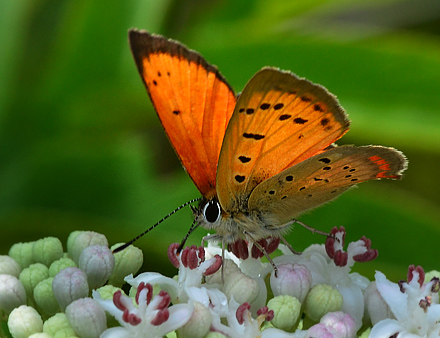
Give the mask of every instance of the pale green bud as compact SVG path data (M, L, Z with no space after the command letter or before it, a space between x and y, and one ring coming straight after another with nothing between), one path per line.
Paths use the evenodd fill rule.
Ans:
M26 243L17 243L12 246L9 251L8 255L14 259L15 259L22 269L25 268L29 267L31 264L35 262L33 256L33 243L35 242L28 242Z
M31 338L53 338L52 336L46 333L35 333L30 336L28 337Z
M215 332L210 332L203 338L228 338L228 337L222 334L223 333Z
M52 237L47 237L36 241L33 245L33 257L35 262L41 263L49 267L51 263L58 259L60 259L63 255L63 248L61 242L58 238Z
M229 274L225 277L225 281L222 290L229 300L233 296L236 301L240 304L247 302L252 303L259 295L260 291L260 287L258 281L248 276L240 271L236 271Z
M54 279L52 276L40 282L35 288L34 291L34 298L36 303L41 309L43 311L47 314L52 315L56 313L60 310L59 304L55 298L52 288L52 284Z
M273 325L275 327L282 330L291 332L295 327L301 313L301 304L298 299L289 295L280 295L282 296L277 296L270 300L267 305L268 309L274 311L274 317L271 322Z
M8 327L11 334L14 338L27 338L31 335L35 333L42 332L43 328L43 321L41 317L35 309L31 307L25 305L21 305L13 310L10 314L8 320Z
M182 327L178 329L179 337L184 338L203 338L209 331L212 321L212 316L210 310L200 303L198 302L194 302L194 311L189 321Z
M44 265L40 263L35 263L22 270L20 274L19 278L25 289L28 297L33 297L33 291L37 284L43 280L49 277L48 268Z
M43 332L49 334L55 338L56 336L60 337L75 337L76 335L75 331L74 331L66 317L65 313L58 313L45 321L43 327Z
M112 285L106 285L102 287L101 287L96 290L98 292L102 299L107 300L113 299L113 295L116 291L120 290L122 291L121 289Z
M370 336L371 328L367 328L366 330L362 332L362 334L358 337L361 338L368 338Z
M49 268L49 275L50 277L54 277L62 270L68 267L77 267L77 266L73 260L67 257L62 257L51 264Z
M95 338L100 336L106 329L106 317L104 309L100 306L98 302L91 298L86 298L78 299L71 303L66 309L66 316L69 322L78 336L82 338Z
M67 241L67 250L71 258L78 264L80 256L82 252L86 247L94 245L103 245L108 247L108 242L105 236L101 234L95 232L89 231L75 231L70 234Z
M108 280L112 272L115 263L115 259L110 249L106 246L97 245L93 245L88 247L84 249L80 256L79 261L79 268L84 271L87 276L88 283L90 289L95 289L99 287L104 285Z
M21 268L17 261L11 257L6 255L0 255L0 274L6 274L14 276L18 278L20 273L22 269Z
M343 303L343 297L339 291L331 286L326 284L316 284L310 291L306 299L306 306L305 311L308 317L312 320L318 322L326 313L340 311L342 307Z
M75 300L86 297L89 293L89 289L87 281L87 277L83 271L78 268L70 267L59 272L54 278L52 285L53 292L56 299L62 310L64 310L69 304Z
M0 309L1 309L8 313L14 309L22 305L26 304L26 292L24 287L17 277L10 275L4 274L0 274Z
M132 245L131 245L124 249L114 254L115 260L115 264L111 277L110 275L109 284L120 287L125 283L124 278L128 275L133 274L134 276L143 264L143 252L138 248ZM122 243L112 245L111 250L115 249L124 244Z
M425 284L431 281L433 279L431 278L437 277L435 278L440 278L440 272L435 270L431 270L433 271L430 271L425 274L425 278L424 282Z

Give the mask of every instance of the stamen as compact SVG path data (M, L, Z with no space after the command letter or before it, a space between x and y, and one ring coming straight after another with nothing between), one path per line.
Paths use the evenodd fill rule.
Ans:
M121 299L122 295L122 291L120 289L113 294L113 302L118 309L122 311L125 311L127 309L126 306L122 303Z
M213 265L210 266L204 273L205 276L208 276L213 274L219 270L222 265L222 259L219 255L215 255L214 257L216 261L215 261Z
M247 302L245 302L237 308L236 313L236 317L239 324L243 324L244 322L244 316L247 311L250 311L250 304Z
M345 252L340 251L342 250L337 250L334 255L333 260L336 266L341 267L346 266L348 261L348 254Z
M431 280L432 283L433 281L433 284L431 288L431 292L434 293L438 293L440 290L440 279L437 277L433 277Z
M410 265L408 269L407 279L409 284L412 281L413 277L413 272L416 271L419 275L418 282L421 288L423 285L423 283L425 278L425 274L423 268L420 266L415 267L414 265Z
M170 304L171 302L171 298L169 294L166 292L167 291L161 290L158 295L157 297L161 297L162 298L160 302L157 306L157 310L158 309L162 310L167 308Z
M169 318L169 311L167 307L166 309L160 310L155 317L151 322L152 325L158 326L162 324L168 320Z
M419 305L423 310L426 314L429 307L432 303L432 300L430 296L426 296L425 298L420 300Z
M128 310L125 310L123 314L122 319L126 322L134 326L139 325L141 322L142 321L141 318L140 318L134 314L129 312Z
M176 268L179 268L180 262L179 264L179 259L176 257L178 256L177 249L179 248L180 244L178 243L174 243L170 245L167 252L169 260Z
M153 289L152 285L148 283L146 284L143 282L141 282L138 287L137 290L137 292L135 298L136 303L139 304L139 297L142 290L147 289L147 296L146 294L147 305L149 304L152 298L153 293Z
M229 252L230 251L238 258L243 259L241 260L246 260L249 256L248 246L246 241L242 239L240 239L228 245Z

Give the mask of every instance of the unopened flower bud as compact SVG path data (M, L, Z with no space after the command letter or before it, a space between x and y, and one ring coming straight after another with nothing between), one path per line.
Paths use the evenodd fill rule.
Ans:
M273 298L268 302L267 307L274 311L274 317L271 322L276 328L286 331L291 331L295 327L300 315L301 311L301 304L298 299L289 295L280 295Z
M43 321L41 317L35 309L29 306L22 305L13 310L10 314L8 320L8 327L11 334L14 338L27 338L31 335L35 333L42 332L43 328Z
M29 338L53 338L52 336L46 333L42 332L43 333L35 333L29 336Z
M106 329L106 317L104 309L94 299L86 297L76 300L69 305L67 307L65 311L67 319L78 336L82 338L92 338L99 337Z
M227 338L226 336L219 332L210 332L203 338Z
M132 245L114 254L115 261L115 265L113 269L112 275L110 276L109 283L114 286L122 286L124 283L124 278L131 274L136 274L138 270L139 270L143 263L143 252L138 248ZM122 245L122 243L112 245L111 250L113 250Z
M48 268L51 263L58 259L60 259L63 255L63 248L61 242L58 238L52 237L47 237L36 241L33 245L33 257L35 262L45 264Z
M4 274L0 274L0 309L8 313L14 309L22 305L26 304L26 292L24 287L17 277L10 275Z
M305 299L311 287L312 279L311 273L305 265L286 263L277 266L278 270L278 277L275 277L274 270L272 273L270 279L271 288L273 292L274 296L283 295L289 295L295 297L302 303Z
M62 270L68 267L77 267L76 263L71 259L67 257L62 257L51 264L49 268L49 277L54 277Z
M325 284L316 284L310 291L306 299L306 306L305 311L308 317L314 321L319 321L322 316L329 312L339 311L342 307L343 303L343 298L340 292L336 289L329 285Z
M108 242L105 236L101 234L95 232L89 231L75 231L70 234L67 241L67 250L71 258L78 264L80 256L82 252L86 247L96 245L103 245L108 247Z
M20 273L22 269L21 268L17 261L11 257L6 255L0 255L0 274L6 274L14 276L18 278Z
M89 291L89 287L87 281L87 277L83 271L78 268L66 268L58 273L54 278L52 285L54 295L56 299L62 310L64 310L69 304L75 300L82 298L87 297Z
M115 261L114 257L110 249L106 246L97 245L93 245L88 247L83 250L79 259L79 268L84 271L87 276L88 283L90 289L95 289L99 287L104 285L108 280L113 270L114 265Z
M248 276L240 271L236 271L231 273L225 277L224 285L222 290L229 300L233 296L237 303L242 304L246 302L251 303L259 296L260 291L260 287L258 281Z
M185 325L178 329L179 337L186 338L203 338L208 332L210 328L212 320L212 316L210 310L199 302L194 302L194 311L189 321Z
M339 311L337 312L332 312L328 313L321 318L320 323L326 326L332 333L334 338L352 338L356 337L356 330L357 332L355 320L348 314Z
M48 268L44 265L40 263L35 263L22 270L20 274L19 278L21 282L25 288L27 296L29 297L33 297L33 291L37 284L41 281L49 277Z
M433 271L430 271L425 274L425 278L424 282L425 284L429 282L435 277L440 278L440 272L435 270L431 270Z
M66 317L65 313L58 313L45 321L43 327L43 332L47 333L53 337L75 337L76 334Z
M34 290L34 298L36 303L41 309L43 311L47 314L52 315L58 312L60 308L56 299L55 298L52 288L52 285L54 278L50 277L37 284Z
M8 255L14 259L15 259L22 269L26 268L35 262L33 258L33 243L35 242L28 242L24 243L17 243L13 245L10 249L8 253Z
M389 318L395 318L387 303L383 299L381 295L377 289L375 280L369 284L369 285L364 292L364 299L366 311L370 318L373 325L384 319Z

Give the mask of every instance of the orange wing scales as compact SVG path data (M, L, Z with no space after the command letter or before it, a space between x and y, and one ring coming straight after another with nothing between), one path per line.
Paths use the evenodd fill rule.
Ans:
M145 84L156 111L170 141L179 157L182 164L204 197L208 198L215 195L215 181L217 165L224 134L236 102L235 95L232 89L215 67L207 63L197 52L193 51L176 41L142 31L130 30L129 37L132 52L140 74Z
M235 209L238 205L245 208L247 198L255 186L285 169L321 152L348 131L349 123L347 116L334 97L321 86L313 84L290 73L271 68L264 68L253 77L246 86L239 98L229 126L226 133L219 161L217 183L217 189L221 205L227 210ZM239 159L244 157L246 161Z
M269 227L276 228L295 217L308 210L314 208L335 198L354 185L369 180L384 178L391 178L398 179L406 168L406 159L401 153L394 149L380 146L365 146L361 147L347 146L340 146L312 157L292 167L287 169L258 185L251 194L249 201L249 212L258 214Z

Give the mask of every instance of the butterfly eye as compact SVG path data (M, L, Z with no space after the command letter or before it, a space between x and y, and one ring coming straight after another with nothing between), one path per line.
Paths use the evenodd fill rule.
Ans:
M212 224L218 222L220 218L221 212L219 203L215 200L210 200L212 201L208 201L204 207L203 212L204 217L207 222Z

